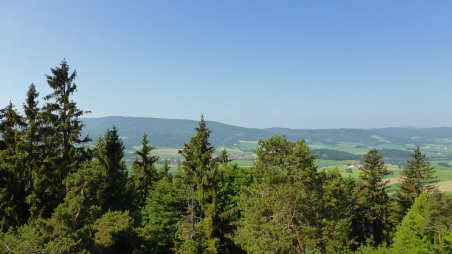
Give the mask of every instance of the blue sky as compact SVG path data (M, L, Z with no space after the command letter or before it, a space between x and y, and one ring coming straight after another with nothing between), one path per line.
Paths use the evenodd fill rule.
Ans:
M49 92L44 76L64 58L78 72L76 100L81 108L93 111L91 117L115 115L192 119L198 119L201 112L210 120L248 127L335 128L349 127L362 128L398 126L430 127L435 126L452 126L452 2L448 1L178 1L50 1L3 1L0 12L0 102L4 107L10 100L18 106L23 102L28 85L33 81L43 95Z

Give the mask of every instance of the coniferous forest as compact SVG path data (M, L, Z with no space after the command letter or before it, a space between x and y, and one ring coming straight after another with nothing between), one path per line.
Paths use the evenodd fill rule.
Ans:
M231 162L225 149L218 154L209 142L210 131L202 116L192 136L179 152L184 159L173 174L167 162L162 166L156 166L158 158L152 155L152 142L145 133L132 165L128 167L124 159L125 147L116 127L112 126L97 141L82 135L84 126L80 118L90 112L79 108L73 98L78 88L75 84L77 74L64 60L46 76L51 93L42 96L32 83L26 91L22 105L7 104L0 112L0 249L2 253L452 253L452 198L439 192L435 185L435 171L419 147L413 151L402 173L402 179L396 197L388 196L386 177L388 173L382 154L378 149L370 149L364 157L358 180L343 177L337 170L320 170L314 162L315 158L304 140L291 141L281 135L259 141L256 151L257 159L251 169L244 169Z

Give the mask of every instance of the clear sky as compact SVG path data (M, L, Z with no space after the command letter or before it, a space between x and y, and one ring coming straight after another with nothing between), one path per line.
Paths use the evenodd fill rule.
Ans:
M92 111L91 117L115 115L195 119L203 112L207 119L247 127L335 128L349 127L364 128L398 126L430 127L435 126L452 126L452 1L363 1L261 1L170 1L13 1L2 1L0 8L0 102L2 107L10 101L21 106L28 86L33 81L43 95L49 92L44 76L64 58L78 72L76 100L81 108Z

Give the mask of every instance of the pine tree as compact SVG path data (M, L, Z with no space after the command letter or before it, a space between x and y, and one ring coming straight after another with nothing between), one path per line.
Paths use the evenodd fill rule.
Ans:
M259 141L259 146L256 152L258 158L253 168L253 182L250 187L245 190L239 201L239 207L243 216L236 233L235 241L248 253L306 253L318 251L324 253L329 248L328 243L323 240L324 223L327 219L322 212L322 178L317 171L314 161L314 157L310 154L309 148L303 140L292 142L281 136L274 136L266 140ZM340 232L347 227L341 227Z
M179 248L179 252L207 252L212 253L216 252L219 244L217 235L216 220L218 214L216 206L217 184L216 185L217 176L216 172L217 166L214 162L213 157L214 149L209 142L210 131L206 126L203 115L196 130L196 133L179 153L185 158L182 164L183 173L188 189L188 203L189 214L181 227L179 236L184 242Z
M374 246L377 246L384 242L389 243L389 234L392 229L390 218L392 210L391 209L391 203L386 191L386 185L388 181L383 178L388 174L382 154L377 149L373 148L365 154L363 164L360 175L361 183L357 190L357 197L359 205L357 214L360 216L360 232L357 233L359 241L363 243L367 240L371 240Z
M419 146L417 146L414 152L410 154L411 158L407 163L407 165L402 172L402 180L400 185L399 194L399 203L401 207L404 215L414 202L415 198L420 195L421 192L425 190L430 191L436 187L435 184L436 181L434 176L435 172L434 168L430 164L426 155L421 153Z
M155 164L158 160L158 156L152 156L151 153L154 148L150 145L146 134L144 134L141 143L141 149L134 152L140 157L134 161L132 165L132 181L135 199L135 206L139 209L143 208L146 202L146 199L151 188L154 182L158 180L157 172L155 168Z
M321 207L318 212L322 214L321 224L321 236L317 244L322 251L328 253L340 253L349 247L354 243L351 237L352 219L356 204L353 194L355 186L355 181L350 178L343 178L338 169L329 171L324 171L320 172L322 177L322 200L320 203Z

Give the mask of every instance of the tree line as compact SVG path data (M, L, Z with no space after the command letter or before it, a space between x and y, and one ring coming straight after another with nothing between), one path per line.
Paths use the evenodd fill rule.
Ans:
M343 178L338 170L319 170L315 163L315 158L304 140L291 141L283 136L275 136L260 141L255 152L258 158L251 169L242 169L230 161L226 149L217 154L209 142L210 132L202 116L192 137L179 152L184 160L173 174L167 162L162 166L157 166L158 157L151 154L154 148L145 133L130 170L125 163L123 142L114 126L95 142L82 135L83 125L79 118L89 112L78 108L73 96L77 89L74 82L77 75L64 60L46 76L51 93L43 97L42 105L35 86L30 84L21 113L11 102L0 111L0 249L2 253L354 253L452 253L452 198L441 193L436 189L435 170L417 146L402 173L400 187L395 198L388 195L386 176L388 172L381 152L371 148L364 157L359 179Z

